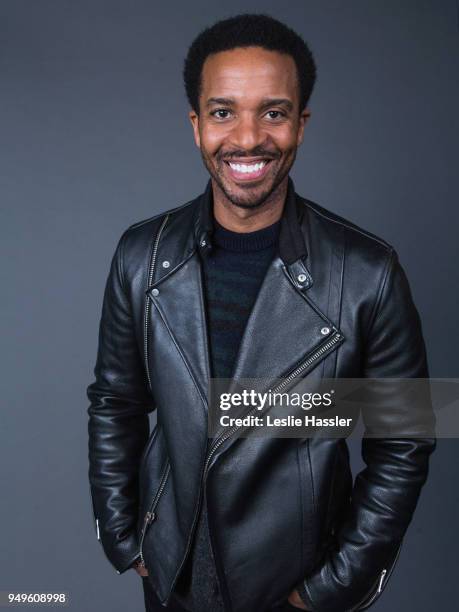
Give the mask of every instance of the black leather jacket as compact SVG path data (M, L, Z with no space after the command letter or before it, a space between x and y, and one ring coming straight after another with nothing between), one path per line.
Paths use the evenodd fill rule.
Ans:
M120 574L142 553L158 598L167 603L189 549L205 486L211 541L226 608L232 612L259 612L286 598L293 588L305 589L317 612L357 610L370 606L381 593L393 568L427 474L429 456L435 447L435 438L409 439L362 439L362 455L367 467L352 482L346 439L241 438L236 435L214 440L207 438L207 391L210 373L200 257L212 246L208 220L211 186L210 180L204 193L185 204L130 226L122 235L114 253L104 295L94 382L89 387L89 476L97 534L109 560ZM291 178L280 233L280 251L269 267L247 325L237 359L235 378L280 378L300 368L301 376L425 378L428 372L420 321L406 277L393 246L295 193ZM157 424L149 436L149 413L157 409Z

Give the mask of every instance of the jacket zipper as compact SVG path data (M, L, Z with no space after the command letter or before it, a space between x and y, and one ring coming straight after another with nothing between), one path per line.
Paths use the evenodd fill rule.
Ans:
M371 604L382 590L382 586L387 570L385 567L381 572L378 579L376 583L377 587L374 591L374 585L370 591L371 595L370 599L368 599L369 595L368 593L356 606L345 611L346 612L356 612L360 610L363 610L370 606Z
M273 390L274 393L283 388L310 365L331 348L342 338L342 334L337 333L323 345L304 362L293 371L288 377ZM205 462L201 482L206 478L210 461L214 453L220 445L234 433L240 426L234 426L220 438L216 442L210 449ZM191 545L191 539L195 526L202 495L202 485L201 487L199 501L196 510L186 550L184 556L177 572L176 576L179 574L187 556ZM249 415L256 411L257 406L248 413ZM175 580L172 586L172 590L174 588Z
M333 337L304 362L299 366L275 388L274 393L282 389L287 385L297 376L301 373L319 357L326 352L343 337L340 333L336 333Z
M94 500L92 493L91 484L92 483L88 482L89 486L89 490L94 521L97 539L99 541L101 540L100 533L99 520L96 514Z
M383 586L384 580L386 584L394 568L401 551L401 543L394 560L391 565L389 570L385 568L380 573L377 583L377 588L368 600L368 595L355 607L349 610L348 612L355 612L366 609L371 605L380 594L383 590Z
M156 519L155 509L165 486L170 469L170 464L168 462L160 482L158 490L152 502L149 510L145 515L142 528L139 551L140 558L143 565L145 565L143 554L143 544L148 525ZM146 373L150 390L152 390L151 378L149 370L148 349L148 325L150 305L150 301L147 296L145 306L144 329L144 356ZM148 287L152 284L159 242L163 230L170 215L166 215L161 225L156 237L152 252L149 270L148 281Z
M201 478L201 485L198 502L196 506L192 525L185 552L172 584L172 590L188 555L191 545L192 537L196 524L202 497L202 484L206 477L210 461L214 453L221 444L237 430L241 426L235 426L219 439L210 450L207 456ZM343 336L339 333L335 333L335 335L323 345L318 350L299 366L279 385L272 391L275 392L283 388L304 370L322 355L336 344ZM153 507L154 501L152 507L145 515L140 544L140 556L143 563L142 547L146 531L148 526L156 517ZM152 281L156 257L157 248L160 236L169 216L167 216L164 221L158 233L152 255L149 279L149 287ZM149 300L147 300L145 311L145 362L149 384L151 389L148 362L147 341ZM249 414L257 410L256 406Z
M276 387L271 391L274 393L282 389L317 360L321 356L328 351L338 342L342 339L342 334L336 332L334 336L330 339L291 373ZM222 436L217 440L211 448L207 457L205 465L204 472L206 474L211 458L219 446L232 435L236 430L243 426L236 425L231 428ZM246 416L250 416L251 414L256 412L259 408L255 407L248 412Z
M145 306L144 333L144 354L146 373L150 390L152 390L151 378L150 376L148 358L148 324L150 305L150 300L147 296ZM155 240L152 252L148 280L148 288L152 284L158 248L159 243L162 232L168 220L169 216L167 214L161 225Z
M160 481L160 484L151 504L149 509L146 513L144 517L143 525L142 529L139 549L139 553L141 560L142 564L145 565L145 561L143 555L143 544L146 532L149 525L156 519L157 515L155 510L158 504L166 483L168 476L170 472L170 465L169 461L168 461Z
M387 569L385 568L384 568L381 573L378 583L378 587L376 591L373 594L369 601L365 603L365 607L366 607L372 603L377 595L382 592L382 585L385 577L387 573Z

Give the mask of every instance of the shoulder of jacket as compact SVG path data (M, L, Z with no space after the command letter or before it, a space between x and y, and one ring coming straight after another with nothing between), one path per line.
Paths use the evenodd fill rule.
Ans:
M161 225L166 216L174 215L191 208L196 199L196 197L186 202L170 209L168 209L157 214L142 220L140 220L130 225L125 231L126 234L131 233L146 231L149 231L150 229Z
M397 254L393 245L381 237L365 229L343 217L327 209L313 201L300 196L300 200L308 210L308 216L310 220L328 227L331 231L339 229L345 233L345 240L347 248L360 250L364 255L366 251L374 254L378 254L386 261Z
M126 228L123 232L119 240L123 252L132 248L138 255L142 248L148 248L160 227L167 217L178 215L192 211L196 198L195 198L173 208L168 209L145 219L137 221Z
M194 208L195 198L173 208L168 209L145 219L136 222L127 227L122 233L118 241L116 252L119 269L119 273L124 283L131 279L136 278L139 274L143 274L148 268L154 241L157 234L166 218L177 215L183 214L187 215L193 212Z

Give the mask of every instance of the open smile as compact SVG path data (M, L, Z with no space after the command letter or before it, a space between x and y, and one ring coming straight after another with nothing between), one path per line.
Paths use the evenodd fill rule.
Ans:
M229 169L230 176L239 182L249 182L261 179L265 176L269 165L272 160L267 159L261 160L255 163L247 163L228 161L224 160Z

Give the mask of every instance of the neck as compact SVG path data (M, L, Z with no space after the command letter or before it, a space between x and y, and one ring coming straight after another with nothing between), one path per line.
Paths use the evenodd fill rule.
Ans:
M287 192L288 180L288 174L274 191L270 194L263 204L252 209L248 208L242 208L233 204L226 196L216 182L212 178L213 202L213 214L218 223L228 230L235 232L253 232L273 224L281 218Z

